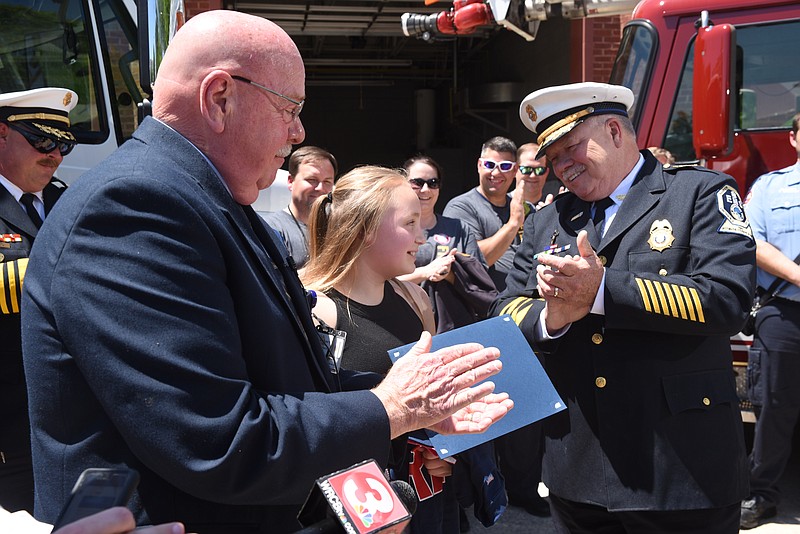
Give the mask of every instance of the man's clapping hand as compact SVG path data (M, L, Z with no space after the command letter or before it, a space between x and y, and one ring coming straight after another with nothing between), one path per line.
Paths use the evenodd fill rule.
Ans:
M514 405L507 394L493 394L494 386L492 382L478 383L501 371L500 352L495 348L485 348L475 342L452 346L430 353L431 335L424 331L419 341L409 352L395 363L382 383L371 391L382 401L389 417L392 439L418 428L430 428L443 433L476 433L485 431L489 426L504 416Z

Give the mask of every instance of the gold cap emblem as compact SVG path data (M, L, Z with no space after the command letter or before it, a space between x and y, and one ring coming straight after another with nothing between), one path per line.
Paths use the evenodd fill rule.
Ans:
M65 107L69 105L71 102L72 98L72 94L69 92L67 92L64 97L63 100L63 104Z
M526 107L526 112L529 118L534 123L537 119L537 114L534 108L529 104Z
M671 247L674 240L674 236L672 231L672 227L668 220L655 220L652 224L650 230L650 236L648 240L648 243L651 249L661 252L666 249Z

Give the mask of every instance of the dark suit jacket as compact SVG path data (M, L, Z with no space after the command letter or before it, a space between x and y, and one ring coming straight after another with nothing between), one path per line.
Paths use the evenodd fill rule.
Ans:
M569 409L545 420L544 481L553 494L570 500L601 505L611 510L668 510L708 508L734 504L747 495L747 469L741 420L735 391L729 336L737 332L749 308L754 281L755 245L731 177L701 168L664 168L645 151L645 163L602 240L598 238L590 218L590 205L569 192L529 218L506 290L495 305L495 313L511 313L534 348L544 358L546 369ZM605 316L590 314L573 324L562 338L538 344L533 329L544 304L538 297L534 254L547 249L556 230L558 245L569 244L576 255L576 234L586 228L593 246L605 261Z
M140 523L179 520L196 532L285 532L299 528L294 517L316 478L371 457L385 464L390 448L389 418L378 399L367 391L339 392L313 328L305 294L270 231L252 209L235 203L212 167L193 145L160 122L148 117L129 142L71 187L37 238L28 272L23 307L25 370L31 384L48 384L30 389L37 518L52 523L83 468L126 465L139 471L142 478L131 505ZM377 381L374 376L344 374L340 379L345 389L368 387Z
M38 231L22 207L4 187L0 186L0 234L19 235L20 242L10 236L0 241L0 333L0 417L0 450L6 455L30 455L30 441L28 419L26 388L24 379L20 335L20 310L22 286L32 245ZM66 184L54 177L43 191L46 216L66 188Z

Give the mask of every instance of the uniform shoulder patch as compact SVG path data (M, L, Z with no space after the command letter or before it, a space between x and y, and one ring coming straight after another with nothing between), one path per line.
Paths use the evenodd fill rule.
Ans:
M746 236L752 240L753 234L740 197L736 189L729 185L724 185L717 193L717 199L718 211L724 216L724 221L718 229L718 233L734 233Z

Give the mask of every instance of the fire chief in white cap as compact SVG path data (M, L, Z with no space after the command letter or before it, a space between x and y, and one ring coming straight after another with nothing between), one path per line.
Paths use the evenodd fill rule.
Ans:
M646 150L640 152L629 113L635 97L626 87L595 83L583 83L536 90L521 101L520 116L568 191L526 220L522 245L493 312L512 315L539 356L569 409L545 420L544 483L549 487L552 514L559 532L675 532L738 533L740 500L747 495L747 468L742 426L731 366L729 336L737 332L749 309L754 282L755 246L733 178L701 167L664 167Z
M26 389L24 380L20 342L20 306L22 285L32 244L45 217L67 186L53 176L64 157L76 144L68 115L77 103L78 97L72 90L57 88L42 88L33 90L0 94L0 214L0 335L3 341L0 351L1 382L0 387L0 505L9 511L26 510L33 514L33 483Z

